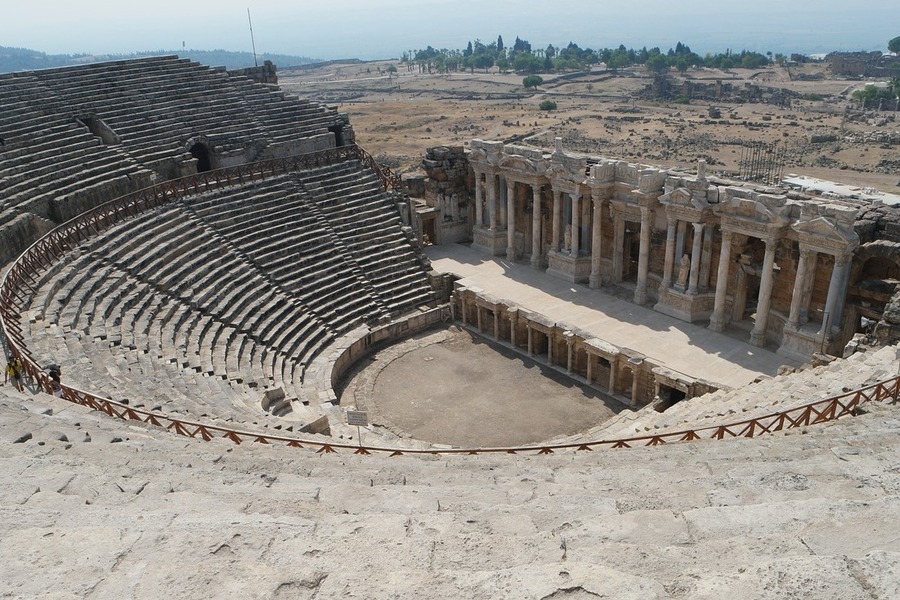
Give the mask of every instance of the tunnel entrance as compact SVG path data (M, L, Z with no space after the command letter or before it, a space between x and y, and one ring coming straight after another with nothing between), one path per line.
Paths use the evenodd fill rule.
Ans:
M335 146L338 147L343 146L345 142L343 132L343 124L336 124L328 127L328 131L334 134L335 140Z
M205 172L211 170L211 162L209 149L204 143L195 143L189 150L190 154L197 159L197 172Z

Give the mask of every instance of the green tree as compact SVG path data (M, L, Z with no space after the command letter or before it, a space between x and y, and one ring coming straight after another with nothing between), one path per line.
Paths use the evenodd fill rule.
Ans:
M900 53L900 36L891 39L888 43L888 48L890 52L896 53Z
M549 111L557 109L557 104L551 100L543 100L539 105L539 109L543 111Z
M651 73L658 74L662 74L669 70L668 60L660 54L655 53L650 55L645 64L645 66Z
M494 60L489 54L483 53L484 54L479 54L474 57L474 67L477 68L487 70L494 65Z
M504 45L502 35L498 35L497 42L496 41L497 51L499 52L503 52L504 50Z
M392 64L386 68L389 78L389 80L391 80L393 75L397 72L397 67Z
M544 82L543 78L537 75L530 75L523 78L522 85L526 88L536 87L540 85Z

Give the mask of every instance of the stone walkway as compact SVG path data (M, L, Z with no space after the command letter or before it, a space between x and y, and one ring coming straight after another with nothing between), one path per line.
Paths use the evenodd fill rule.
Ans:
M748 384L761 374L775 375L780 365L799 366L797 362L721 333L710 331L701 324L686 323L600 291L590 289L585 285L568 283L500 257L489 257L466 245L429 246L427 253L435 270L460 276L463 284L481 289L494 296L511 301L527 309L587 331L617 346L632 349L675 371L733 388Z
M632 599L884 599L900 597L900 528L900 415L896 406L873 405L860 417L756 439L669 445L665 447L524 456L401 457L318 454L309 449L192 440L136 423L124 423L47 395L19 394L9 385L0 387L0 567L3 598L221 598L296 599L353 598L408 600L479 598L527 600Z

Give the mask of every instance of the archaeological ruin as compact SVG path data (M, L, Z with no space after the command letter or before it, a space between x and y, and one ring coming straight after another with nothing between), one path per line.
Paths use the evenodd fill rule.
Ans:
M553 152L475 139L468 154L446 148L434 150L426 159L425 206L419 212L420 229L440 244L468 239L485 254L527 263L547 275L594 288L606 286L629 290L634 302L684 321L706 325L713 331L741 330L751 345L777 347L778 354L804 360L821 351L838 356L856 334L868 332L891 344L895 339L900 270L897 222L900 209L890 203L723 179L708 173L702 160L695 172L665 169L566 151L559 143Z
M280 92L272 63L232 73L169 56L0 76L10 110L4 118L2 250L7 261L21 254L5 279L4 327L36 378L47 364L58 363L68 372L73 398L81 393L166 414L203 415L215 422L236 420L322 435L347 427L335 384L367 353L450 320L548 366L630 408L664 405L744 385L782 363L794 368L818 356L840 356L860 338L889 344L897 339L896 307L900 304L897 211L892 204L719 178L701 161L695 171L667 169L567 151L558 140L554 151L475 139L468 148L430 148L423 163L426 177L399 179L356 145L348 117L312 101L298 101ZM548 310L485 290L457 273L434 271L422 249L460 244L597 293L599 315L607 292L670 319L717 333L677 360L654 338L617 337L577 320L571 308ZM750 357L720 364L702 357L723 343ZM647 313L636 313L620 319L649 322Z
M889 202L721 178L700 162L695 170L668 169L568 151L473 139L468 149L440 146L426 151L423 176L400 178L358 146L347 115L280 90L273 64L233 73L173 57L150 58L0 75L0 259L6 266L0 288L0 317L8 356L22 359L27 391L0 387L0 496L4 593L14 597L190 597L240 594L249 597L491 598L862 597L896 597L897 419L892 403L900 394L895 341L900 337L900 210ZM527 444L438 444L397 430L370 393L381 376L410 391L410 414L427 403L436 384L476 391L447 411L473 410L486 429L530 427L560 407L562 397L533 398L526 413L516 371L490 366L504 376L491 399L476 395L484 374L466 362L467 346L445 347L451 381L435 380L430 344L458 342L461 331L516 357L531 377L549 370L593 410L604 404L613 417ZM390 371L410 356L407 371Z

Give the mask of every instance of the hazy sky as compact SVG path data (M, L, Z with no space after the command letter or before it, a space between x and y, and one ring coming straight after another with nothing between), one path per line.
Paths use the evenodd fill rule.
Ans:
M574 41L583 47L658 46L665 50L682 40L698 53L746 48L761 51L814 53L830 50L886 49L887 40L900 34L900 2L896 0L820 0L816 1L754 0L748 2L639 0L610 4L587 0L227 0L152 0L138 3L103 0L5 0L0 20L0 45L31 48L50 53L125 53L144 50L208 49L251 50L247 8L251 12L257 51L325 58L353 57L376 58L398 57L403 51L427 46L461 48L471 39L494 41L499 33L509 45L517 35L537 47Z

